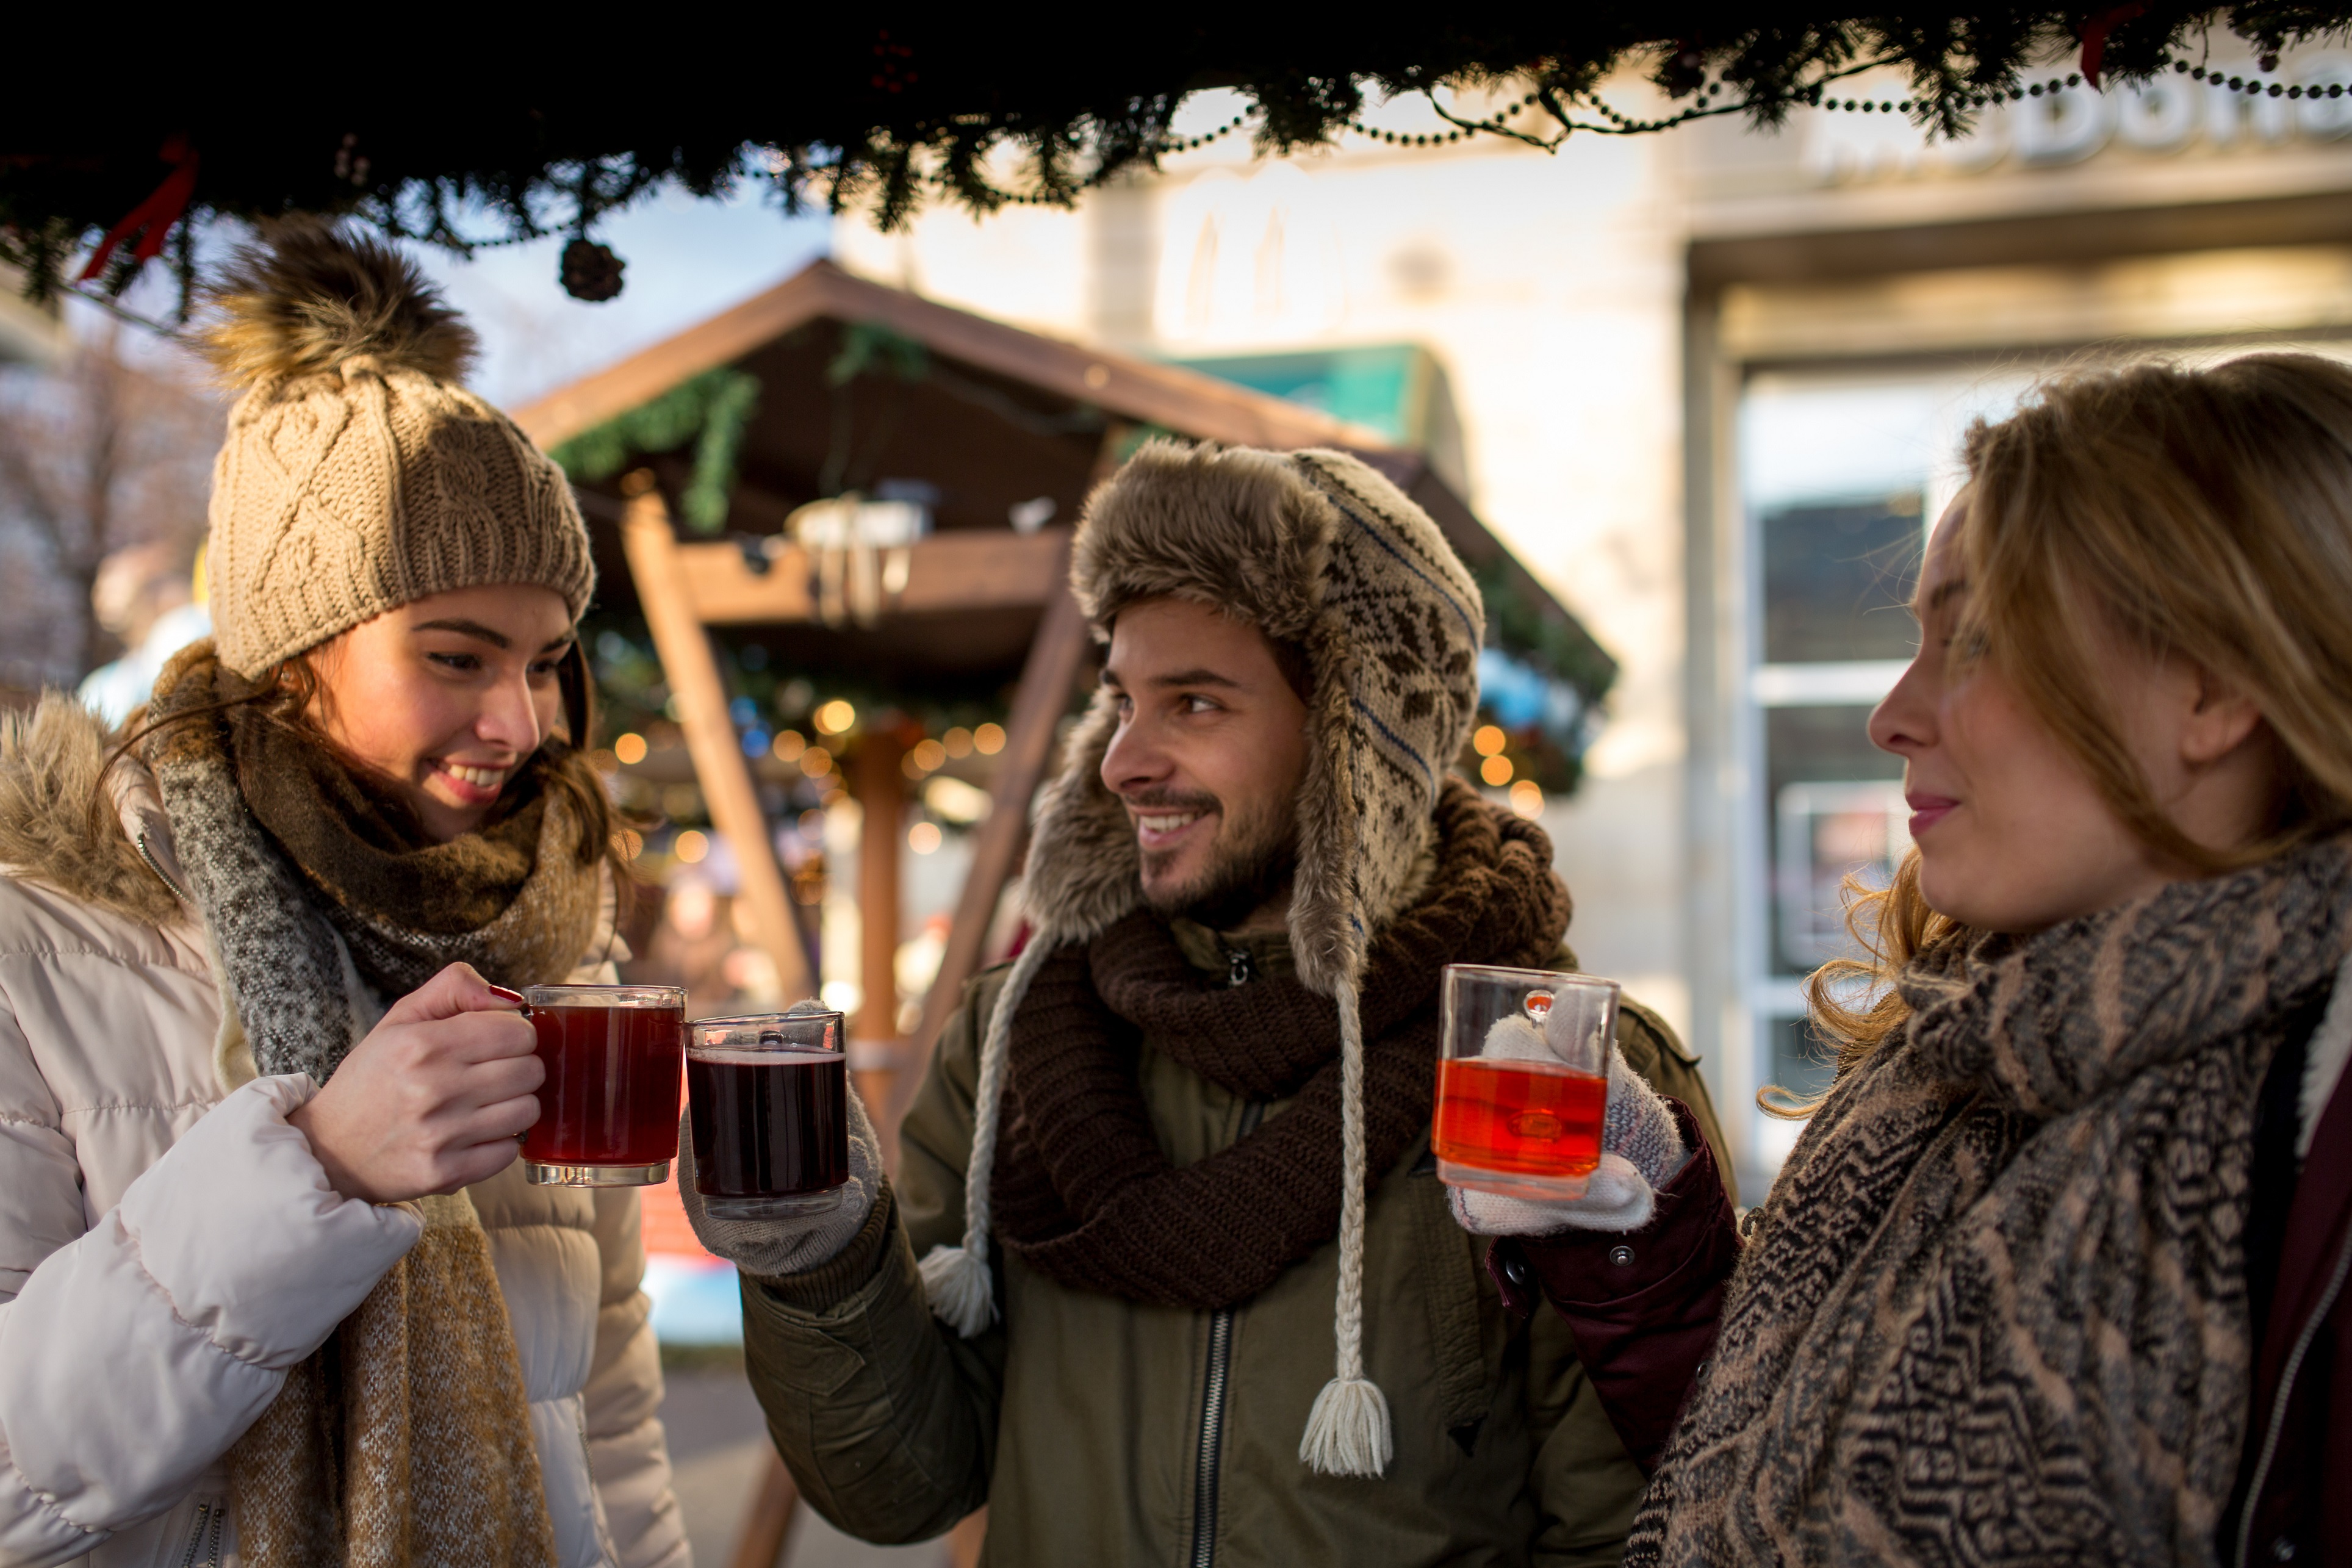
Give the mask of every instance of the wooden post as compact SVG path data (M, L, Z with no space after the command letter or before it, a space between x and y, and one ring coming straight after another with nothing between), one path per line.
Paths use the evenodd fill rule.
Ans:
M785 999L813 994L815 990L763 811L731 717L716 659L678 566L677 543L665 502L650 471L640 469L625 477L622 488L630 495L623 530L626 555L712 822L735 852L744 898L761 947L772 957Z
M925 1072L941 1030L979 963L983 942L1025 837L1030 805L1050 760L1056 729L1092 639L1084 616L1069 590L1066 572L1059 574L1020 679L990 814L982 825L936 978L926 996L919 1025L884 1120L894 1130Z
M861 806L858 879L860 981L864 1000L852 1027L852 1067L862 1096L869 1106L890 1104L898 1062L898 994L895 964L900 928L901 866L907 783L902 765L907 750L896 728L877 723L860 740L849 758L855 794Z
M948 1535L948 1556L951 1568L975 1568L980 1561L984 1543L988 1518L988 1509L983 1505L981 1509L959 1522Z
M788 1543L799 1500L795 1484L779 1457L772 1447L766 1452L760 1479L729 1561L729 1568L776 1568Z

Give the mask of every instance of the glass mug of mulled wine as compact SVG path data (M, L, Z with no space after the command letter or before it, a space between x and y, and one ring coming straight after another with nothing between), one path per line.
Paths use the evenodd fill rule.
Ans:
M688 1026L686 1065L695 1170L691 1176L706 1214L717 1219L767 1219L828 1212L843 1203L849 1173L844 1015L836 1010L813 1010L698 1020Z
M525 988L526 1013L537 1032L536 1052L545 1068L539 1120L521 1138L527 1182L531 1184L585 1187L649 1185L666 1181L675 1154L686 993L674 985L542 985Z
M1441 1047L1432 1143L1441 1180L1454 1186L1532 1200L1554 1201L1581 1198L1599 1160L1620 988L1615 982L1574 973L1450 963L1442 970Z

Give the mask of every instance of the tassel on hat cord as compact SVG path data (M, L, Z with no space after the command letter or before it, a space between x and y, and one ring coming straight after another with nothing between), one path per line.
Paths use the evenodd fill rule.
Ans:
M1362 1349L1362 1270L1367 1204L1362 1040L1356 983L1345 977L1334 988L1340 1030L1343 1102L1343 1200L1336 1317L1337 1373L1317 1396L1299 1450L1302 1461L1319 1473L1371 1479L1382 1475L1392 1453L1390 1410L1382 1392L1365 1374Z
M967 1172L965 1231L961 1246L936 1245L919 1265L927 1298L934 1315L968 1339L990 1325L996 1318L992 1276L988 1260L991 1173L1001 1121L1001 1102L1012 1021L1035 973L1055 942L1042 931L1035 933L1014 963L994 1009L982 1045L976 1087L973 1139Z

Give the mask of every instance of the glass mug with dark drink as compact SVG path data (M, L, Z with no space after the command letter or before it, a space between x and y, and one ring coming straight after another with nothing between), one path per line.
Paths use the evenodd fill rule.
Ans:
M1620 987L1616 983L1582 974L1452 963L1442 971L1441 1052L1432 1145L1442 1181L1459 1187L1532 1200L1553 1201L1581 1198L1599 1161Z
M522 1153L529 1184L581 1187L646 1185L665 1182L676 1152L686 994L681 987L656 985L541 985L525 989L526 1010L538 1034L537 1053L546 1069L540 1120L522 1136Z
M688 1026L687 1066L694 1163L693 1181L706 1215L718 1219L761 1219L809 1215L836 1208L844 1200L849 1173L844 1017L838 1011L812 1010L698 1021Z

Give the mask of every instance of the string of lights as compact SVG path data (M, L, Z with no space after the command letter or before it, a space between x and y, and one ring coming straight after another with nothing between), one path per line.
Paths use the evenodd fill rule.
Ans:
M1559 102L1597 115L1603 123L1588 123L1554 110L1553 117L1564 129L1550 138L1517 128L1507 121L1547 100L1542 89L1528 92L1481 120L1462 120L1431 100L1452 128L1441 132L1403 132L1352 120L1346 123L1349 131L1391 146L1422 148L1461 142L1481 134L1496 135L1551 149L1570 133L1643 134L1672 129L1704 118L1754 110L1760 100L1720 100L1727 83L1710 79L1695 89L1695 103L1671 115L1647 120L1622 113L1595 93L1562 94ZM2348 90L2344 83L2287 84L2273 78L2278 63L2274 56L2257 63L2258 75L2230 74L2173 57L2168 62L2172 72L2227 91L2282 100L2343 99ZM1912 115L1931 106L1913 98L1839 97L1828 92L1829 83L1892 63L1874 60L1792 92L1781 102L1831 111ZM2009 102L2025 102L2084 86L2084 77L2076 71L2032 82L1962 93L1953 105L1974 112Z

